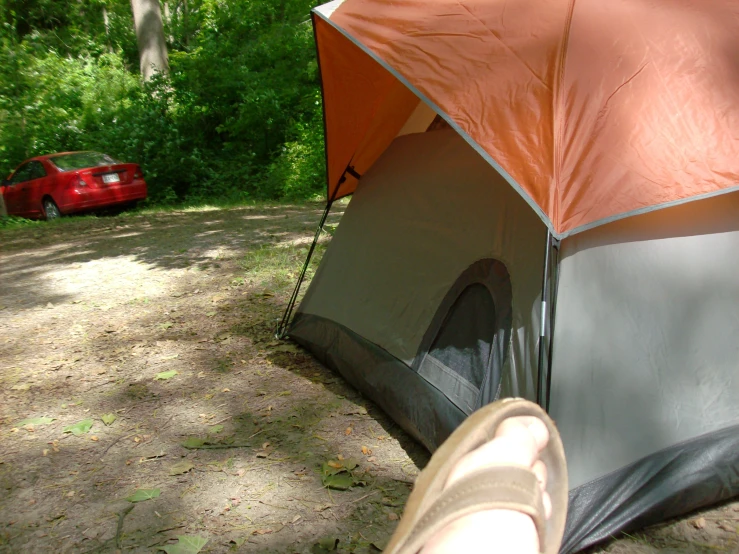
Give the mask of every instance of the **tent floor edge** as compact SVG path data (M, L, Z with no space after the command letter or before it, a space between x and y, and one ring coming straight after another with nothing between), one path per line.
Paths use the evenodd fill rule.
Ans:
M576 552L612 538L619 533L644 528L730 499L739 493L739 426L735 425L688 440L657 452L620 469L570 490L567 525L561 553Z
M467 416L443 394L407 365L381 348L340 324L320 316L298 312L295 316L287 336L307 349L321 362L341 375L364 396L373 402L404 430L432 453Z

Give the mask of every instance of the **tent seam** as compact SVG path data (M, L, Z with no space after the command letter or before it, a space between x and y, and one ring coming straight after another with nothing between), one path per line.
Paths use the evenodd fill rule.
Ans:
M553 111L553 130L554 134L553 163L554 192L553 205L553 227L559 231L560 225L560 186L562 162L562 147L564 131L564 123L560 115L562 110L565 70L570 35L576 0L570 0L564 31L562 48L557 69ZM558 232L552 233L559 238Z

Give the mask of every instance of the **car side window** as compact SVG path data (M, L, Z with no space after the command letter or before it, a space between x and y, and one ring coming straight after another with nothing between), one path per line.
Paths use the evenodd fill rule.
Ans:
M47 175L46 171L41 162L36 161L32 161L27 165L31 166L29 180L32 180L42 178Z
M24 182L30 180L30 176L32 167L30 162L19 167L13 175L11 179L11 184L13 185Z

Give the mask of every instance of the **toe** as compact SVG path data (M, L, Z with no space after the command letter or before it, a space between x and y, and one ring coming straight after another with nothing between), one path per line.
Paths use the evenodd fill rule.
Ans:
M537 452L543 450L549 442L549 432L544 422L536 416L522 416L507 419L500 425L496 431L496 437L521 433L521 426L526 427L536 443Z
M543 462L539 460L534 463L532 470L540 484L542 490L545 490L547 486L547 479L548 475L546 466Z
M446 486L473 472L487 467L505 465L516 465L531 468L538 457L540 440L537 440L537 434L541 435L540 430L537 430L535 425L532 433L532 423L529 418L540 422L546 434L546 428L542 422L535 418L514 417L506 420L498 427L496 438L463 457L452 470Z

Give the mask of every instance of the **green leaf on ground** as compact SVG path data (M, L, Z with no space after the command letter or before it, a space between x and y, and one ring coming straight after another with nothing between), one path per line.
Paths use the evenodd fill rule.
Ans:
M56 419L43 416L45 417L24 419L14 426L21 427L28 425L44 425L52 423Z
M154 379L157 380L166 380L170 379L179 373L175 370L169 370L171 371L161 372L156 375Z
M159 326L162 330L166 330L172 327L173 327L174 324L171 322L167 322L159 324Z
M333 460L323 463L321 470L321 476L323 485L329 488L339 490L347 490L354 486L365 486L367 482L354 475L352 471L357 467L357 462L353 460L345 460L341 461Z
M343 467L348 470L351 471L355 469L358 465L358 463L354 458L353 460L352 458L341 461Z
M112 413L108 413L110 414L104 414L101 418L101 419L106 426L108 426L112 424L117 418L117 416Z
M194 468L194 464L190 460L185 460L172 466L169 471L169 475L172 476L180 475L186 473L190 471Z
M67 426L63 429L63 433L71 433L76 436L87 433L92 428L93 424L93 419L86 419L75 424Z
M196 437L190 437L182 443L182 446L188 449L195 449L201 447L206 444L206 440Z
M159 497L161 492L160 489L137 489L134 494L126 498L127 501L134 503L150 500Z
M164 551L168 554L196 554L201 551L208 541L208 539L197 535L191 536L177 536L178 542L172 545L159 546L158 549Z
M343 472L332 475L323 475L322 478L323 485L329 488L339 490L347 490L355 485L355 480L351 474L347 472Z
M311 554L327 554L331 552L335 552L337 548L340 541L337 537L330 536L322 539L319 542L314 544L311 549Z
M224 430L224 426L222 424L218 424L209 428L209 433L216 434L220 433Z

